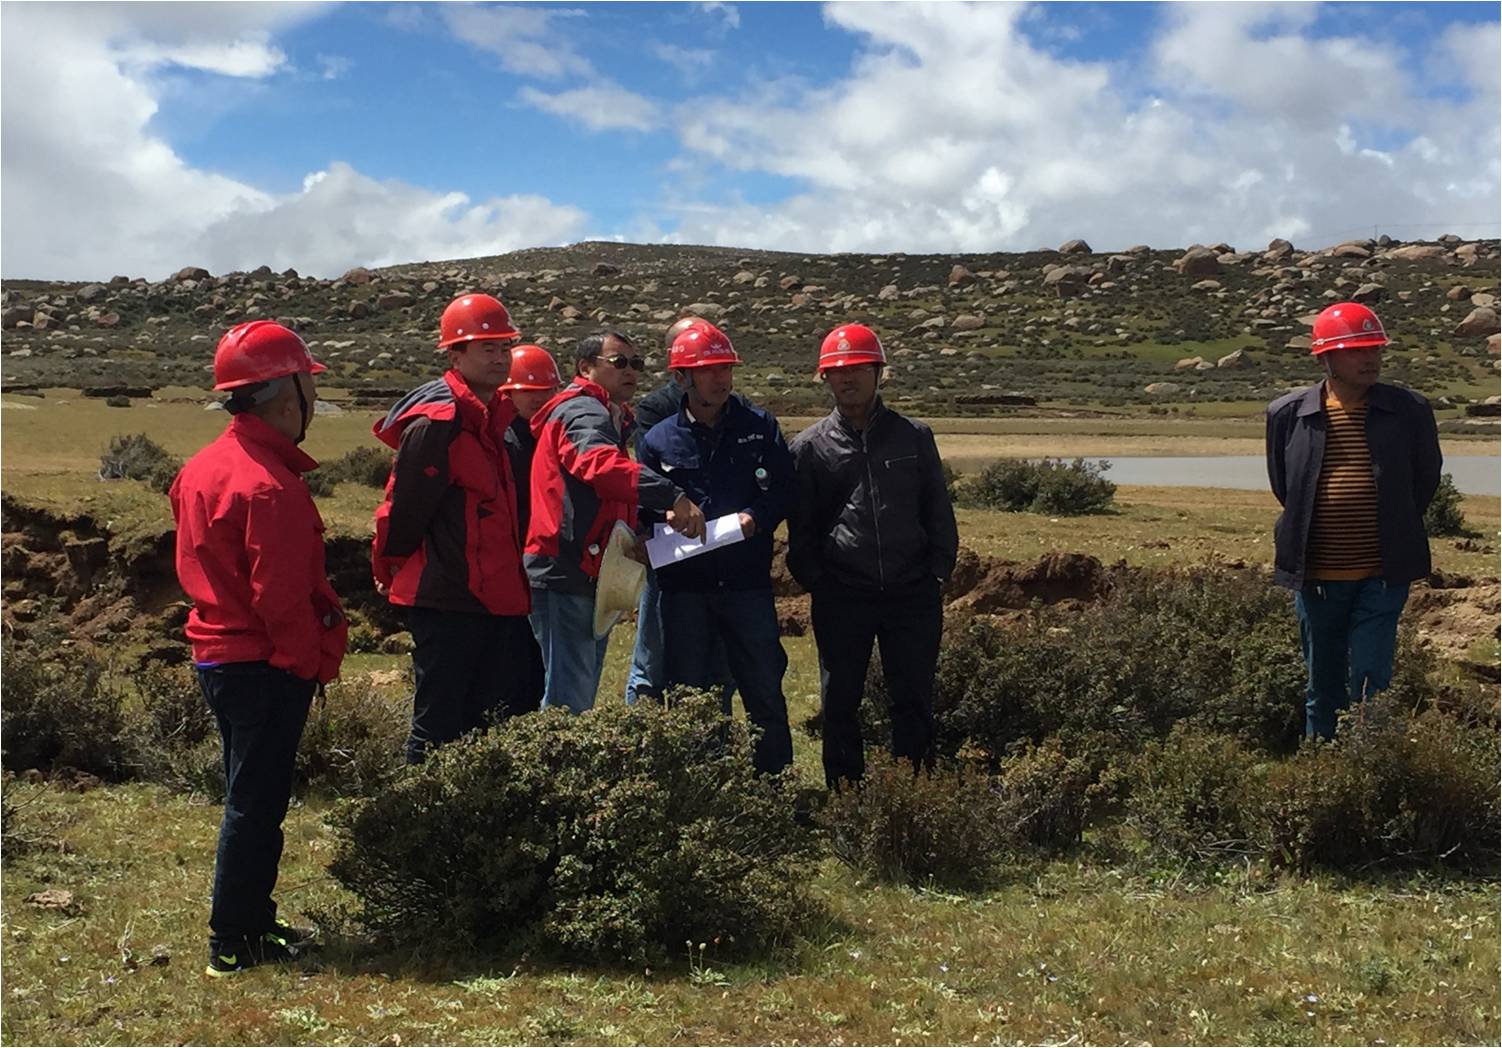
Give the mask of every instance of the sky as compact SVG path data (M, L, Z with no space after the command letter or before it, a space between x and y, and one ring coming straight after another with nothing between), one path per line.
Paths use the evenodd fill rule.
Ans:
M352 267L471 257L590 239L703 244L811 252L977 252L1039 250L1082 236L1097 250L1223 242L1259 249L1276 236L1313 248L1382 231L1403 239L1499 236L1499 9L1498 4L1124 3L79 4L3 2L0 13L0 277L97 281L118 274L159 279L189 264L219 272L265 265L330 278Z

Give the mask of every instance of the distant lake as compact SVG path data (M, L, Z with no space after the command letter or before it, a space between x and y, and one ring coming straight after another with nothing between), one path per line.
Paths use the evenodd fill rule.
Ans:
M1257 456L1135 457L1124 456L1086 459L1093 462L1109 461L1111 466L1105 477L1120 485L1163 486L1197 486L1266 491L1268 484L1265 457ZM1502 496L1502 458L1495 456L1451 456L1446 458L1443 469L1451 474L1458 489L1465 494Z

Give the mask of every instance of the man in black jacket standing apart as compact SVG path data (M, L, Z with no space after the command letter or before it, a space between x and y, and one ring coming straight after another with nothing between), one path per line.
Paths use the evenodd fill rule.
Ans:
M933 739L933 683L942 630L941 587L954 568L958 546L957 526L931 428L885 407L878 391L885 355L877 335L864 325L850 324L831 331L820 348L819 373L834 394L835 411L799 434L791 446L796 468L796 492L789 521L788 567L796 580L812 594L812 622L820 660L823 721L823 761L828 785L860 780L864 771L863 742L857 718L873 644L878 642L891 708L893 754L920 763L930 758Z

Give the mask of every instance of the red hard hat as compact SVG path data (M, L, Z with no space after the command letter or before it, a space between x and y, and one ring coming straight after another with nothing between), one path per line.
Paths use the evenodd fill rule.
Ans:
M1313 325L1311 352L1315 355L1334 350L1349 349L1387 345L1389 341L1376 314L1366 306L1355 302L1343 302L1328 307L1317 316Z
M487 294L469 293L456 298L446 308L441 316L438 349L445 349L457 343L475 340L502 339L511 340L521 338L521 333L515 329L507 310L499 300Z
M825 370L865 364L886 364L886 357L879 338L870 328L859 324L847 324L833 330L824 339L820 349L818 372L821 376Z
M506 382L500 386L500 390L552 390L561 385L561 379L555 360L545 349L536 345L527 344L514 347L511 351L509 376Z
M217 343L214 360L215 390L227 390L303 372L317 374L325 371L326 367L316 361L301 338L287 327L268 320L256 320L232 326Z
M707 323L689 327L676 336L669 349L669 368L673 370L726 365L736 365L742 363L729 339L721 330Z

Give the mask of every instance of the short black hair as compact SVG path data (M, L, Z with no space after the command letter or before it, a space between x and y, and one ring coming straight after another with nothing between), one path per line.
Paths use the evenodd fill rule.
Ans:
M604 327L579 339L575 346L574 359L576 363L594 359L602 354L607 339L616 339L633 350L636 345L628 334L614 327Z

